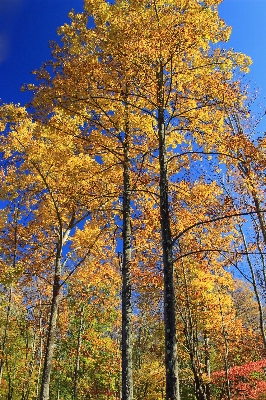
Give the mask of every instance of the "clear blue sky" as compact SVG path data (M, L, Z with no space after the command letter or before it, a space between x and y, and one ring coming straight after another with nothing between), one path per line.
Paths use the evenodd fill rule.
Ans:
M219 13L228 25L232 26L232 34L229 42L229 46L240 52L247 54L252 58L253 63L250 70L249 78L252 86L256 88L259 87L261 92L260 95L260 100L265 103L265 109L266 107L266 100L263 99L266 97L266 0L224 0L219 7Z
M29 73L33 70L39 68L42 62L50 58L49 40L57 39L56 29L66 21L68 12L73 8L77 11L82 11L83 5L83 0L0 0L0 98L6 103L11 102L24 104L29 98L29 94L20 92L21 84L34 82L34 77ZM227 24L233 26L233 31L229 46L252 57L253 62L249 79L253 87L261 87L260 101L266 105L266 73L266 0L225 0L219 7L220 14Z

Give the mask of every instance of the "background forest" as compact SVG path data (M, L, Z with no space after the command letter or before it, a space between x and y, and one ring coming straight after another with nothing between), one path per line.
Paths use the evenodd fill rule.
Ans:
M52 57L35 73L37 84L24 85L24 90L32 91L32 101L26 106L4 104L0 106L1 156L0 265L0 398L10 400L81 400L85 399L160 400L215 400L266 399L266 338L265 334L266 254L265 196L266 136L258 131L259 116L251 115L253 96L244 82L251 62L248 56L221 47L229 38L231 30L218 15L219 0L119 0L110 2L103 0L85 0L83 13L69 13L71 21L58 29L61 42L52 44Z

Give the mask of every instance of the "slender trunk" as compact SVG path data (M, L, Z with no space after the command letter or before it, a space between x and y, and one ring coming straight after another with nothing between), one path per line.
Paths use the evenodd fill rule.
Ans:
M264 351L266 348L266 340L265 331L264 318L263 307L259 292L259 291L256 280L255 273L252 262L249 256L248 248L243 230L242 229L240 225L240 233L241 233L245 249L246 254L246 258L248 263L251 275L252 280L252 284L254 291L259 310L259 314L260 328L262 336L263 341Z
M8 357L6 354L5 356L6 371L7 375L8 383L8 387L7 400L12 400L13 398L14 389L13 385L13 381L11 375L11 370L9 366Z
M257 232L257 245L260 255L261 262L262 266L262 275L260 276L262 283L262 284L265 289L266 285L266 273L265 256L263 250L261 247L261 244L259 239L259 235Z
M252 283L253 288L257 303L258 304L260 328L263 342L264 351L266 351L266 341L265 328L263 307L259 289L256 278L256 274L254 270L253 264L249 256L248 246L247 245L245 235L241 225L239 225L239 231L242 237L243 243L245 248L246 256L251 275ZM260 228L261 233L263 238L263 242L266 247L266 232L264 218L261 209L259 200L256 193L254 188L251 193L255 206L256 212L258 219L259 223L259 228L258 228L254 217L252 217L254 229L259 232L259 229ZM257 237L257 246L261 257L262 267L262 272L264 279L264 283L266 284L265 266L264 261L264 257L260 248L259 237ZM241 173L246 177L248 177L248 171L244 164L240 168Z
M29 367L28 380L26 387L25 399L28 400L30 395L31 390L33 383L32 379L34 371L35 371L35 367L36 357L35 359L36 353L36 340L37 340L36 336L36 332L33 331L33 334L31 346L31 359L29 363Z
M40 311L39 312L39 335L40 339L39 354L38 371L37 375L36 390L36 399L38 398L39 394L39 389L41 373L42 362L43 354L43 343L42 330L43 332L42 323L42 310L41 308L42 304L41 299L40 297L39 307Z
M61 375L60 373L57 389L57 400L60 400L60 396L61 382Z
M122 400L133 400L133 388L132 365L132 317L131 272L130 264L131 262L131 208L130 203L131 199L130 182L130 172L129 167L130 163L129 158L129 136L128 119L126 114L126 120L124 147L124 169L123 182L124 186L123 193L123 249L122 272ZM127 106L126 108L126 112L127 114Z
M227 399L230 400L231 400L231 395L230 384L229 373L228 356L229 352L228 343L226 332L223 331L225 346L225 351L224 360L225 364L226 380L226 389Z
M55 341L57 324L58 312L59 301L60 281L60 274L56 273L54 277L52 302L51 308L49 324L47 342L45 354L44 364L42 376L42 380L40 394L40 400L49 400L50 376L51 376L52 362L54 350L54 345ZM61 270L61 264L57 269ZM58 265L60 262L58 260Z
M209 337L207 332L205 330L204 334L205 360L205 372L209 379L211 378L210 360L209 343ZM210 400L211 398L210 387L210 383L206 383L206 396L207 400Z
M166 400L180 400L178 373L177 353L176 332L175 297L173 259L172 238L170 226L169 204L168 193L168 178L166 152L165 128L164 119L164 102L163 79L163 67L161 64L158 76L158 125L159 147L160 179L160 204L161 230L163 254L164 280L164 314L165 336L165 357L166 379Z
M78 334L78 340L76 354L76 358L74 375L74 379L73 396L73 400L77 400L78 398L78 384L79 378L80 360L80 356L82 340L82 336L84 327L83 323L84 313L84 305L82 305L81 310L79 327Z
M7 310L3 338L1 346L0 363L0 384L1 382L3 373L4 361L5 349L8 337L9 323L13 293L13 290L12 285L9 289L9 294ZM12 267L15 272L16 265L17 249L18 236L17 238L18 230L18 223L19 211L19 207L16 207L14 211L14 245L12 257Z
M50 316L48 331L47 342L45 351L44 364L43 368L41 385L40 396L40 400L49 400L50 380L51 374L55 340L56 336L57 323L58 315L58 310L60 299L60 289L61 287L60 282L62 271L62 266L61 262L63 247L69 236L70 232L74 225L75 219L74 213L68 225L68 229L63 233L62 226L62 222L60 217L58 213L58 219L60 227L60 233L57 245L55 263L55 267L52 296Z
M247 259L250 269L252 276L252 283L255 294L259 309L260 321L260 327L262 335L264 350L266 349L266 341L265 330L263 310L258 288L256 280L252 263L247 253ZM260 201L257 195L256 189L252 183L253 188L251 191L251 195L253 199L255 207L256 212L258 219L261 232L263 238L264 246L266 246L266 232L264 216L263 212L261 210ZM248 178L249 174L249 170L245 164L239 164L239 168L244 177ZM264 279L264 284L266 284L265 278L265 274L264 261L262 267ZM246 250L247 252L247 246L245 240L244 234L241 228L240 228L242 236L244 240Z
M261 231L263 238L263 240L266 247L266 232L264 220L263 216L263 212L261 211L260 204L259 200L255 192L252 192L252 196L254 201L256 211L258 218Z
M201 360L199 359L198 342L198 338L197 329L194 327L192 314L190 304L191 306L191 302L189 294L187 278L186 273L183 262L182 260L182 269L184 280L186 299L186 314L183 319L186 323L184 330L191 363L191 367L194 377L194 389L197 400L210 400L207 396L207 391L206 384L203 383L201 378L202 372L200 365Z
M201 375L202 377L202 372L200 366L199 367L200 360L198 359L197 350L196 352L194 348L193 350L193 343L191 343L192 347L190 351L190 356L194 378L194 385L195 395L197 400L210 400L210 395L208 398L208 393L207 386L202 380ZM193 341L193 337L189 340Z
M25 336L26 334L25 343L25 352L26 350L25 359L25 364L28 365L28 369L27 374L28 372L28 379L26 379L23 383L22 391L21 400L27 400L29 396L30 390L32 371L33 373L33 364L34 362L33 357L34 355L32 351L35 348L32 346L30 346L30 340L31 342L30 333L30 326L29 322L27 322ZM32 340L36 340L34 339L36 338L32 339Z
M11 286L9 290L8 307L7 305L6 319L5 324L3 337L1 347L0 369L0 383L2 380L3 371L4 363L4 358L6 345L8 337L9 322L11 310L12 297L13 289Z
M258 304L259 308L260 320L260 326L262 334L264 348L264 352L266 348L266 340L265 331L264 318L262 304L259 294L259 291L257 286L253 268L252 264L251 263L251 268L253 285L255 294ZM256 210L263 239L264 245L265 247L266 245L266 233L264 215L261 211L260 203L256 193L253 192L252 195L255 205ZM259 244L259 239L258 241L258 246L262 259L262 268L264 281L263 283L265 288L266 282L265 271L264 258L260 249Z
M226 381L225 379L226 390L227 400L231 400L231 391L230 386L229 371L228 354L229 356L228 338L228 334L227 334L224 322L224 317L222 308L221 303L220 295L218 291L219 305L221 318L222 328L222 333L224 340L225 349L224 360L225 371L225 375Z

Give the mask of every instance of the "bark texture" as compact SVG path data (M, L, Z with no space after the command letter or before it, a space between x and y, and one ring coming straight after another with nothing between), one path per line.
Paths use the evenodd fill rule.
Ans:
M40 394L40 400L49 400L49 396L50 380L55 341L57 324L58 314L59 299L60 283L60 274L55 273L53 286L53 292L51 308L50 315L49 327L48 331L47 344L45 354L44 365L43 370L41 387Z
M179 388L177 354L176 331L175 298L174 279L173 256L173 244L170 223L168 191L168 179L166 149L164 111L163 71L163 67L161 64L158 76L158 125L159 147L160 179L160 205L161 229L163 256L164 278L164 314L165 336L165 357L166 379L166 400L180 400Z
M131 260L131 195L129 162L129 136L128 127L126 123L124 145L123 143L124 152L123 193L123 249L122 272L122 400L133 400L133 388L132 365L132 305L131 270L130 266Z

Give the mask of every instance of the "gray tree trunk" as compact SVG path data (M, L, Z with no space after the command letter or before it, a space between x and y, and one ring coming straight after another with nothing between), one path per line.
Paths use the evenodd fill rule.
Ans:
M42 380L40 394L40 400L49 400L50 379L51 373L53 356L54 352L54 348L56 333L58 314L60 283L61 267L60 260L58 260L58 266L54 276L53 289L52 301L50 314L50 318L48 332L47 343L45 352L44 367L43 366Z
M75 222L75 218L73 214L69 223L68 227L64 233L63 231L61 218L56 205L56 209L58 216L58 220L60 228L60 232L56 248L55 267L53 285L53 290L52 295L50 316L48 332L47 341L45 352L43 369L41 383L40 396L40 400L49 400L50 381L54 351L54 347L56 335L58 314L58 310L60 299L60 291L61 287L60 282L62 271L62 266L61 262L63 247L69 236L70 232L73 227Z
M224 340L225 350L224 357L225 377L226 383L225 381L226 388L226 392L227 400L231 400L231 392L229 374L229 365L228 358L229 354L228 339L228 335L225 327L224 320L223 310L222 309L220 295L218 291L219 297L219 305L221 318L222 326L222 333Z
M36 387L36 398L40 397L39 396L39 389L41 373L42 366L43 350L43 336L42 331L43 333L42 320L42 302L41 297L40 295L39 308L39 351L38 370L37 376Z
M133 388L132 365L132 319L131 270L130 266L131 260L131 208L130 203L131 199L130 172L129 168L130 164L129 157L129 134L128 125L126 122L125 137L123 145L124 151L123 194L123 249L122 272L122 400L133 400Z
M173 259L173 244L170 223L168 189L168 176L167 167L165 131L164 116L164 101L163 78L163 67L161 64L158 76L158 114L157 119L158 125L159 147L160 179L160 205L161 227L162 246L163 252L164 282L164 314L165 336L165 357L166 379L166 400L180 400L177 355L175 302L174 276Z

